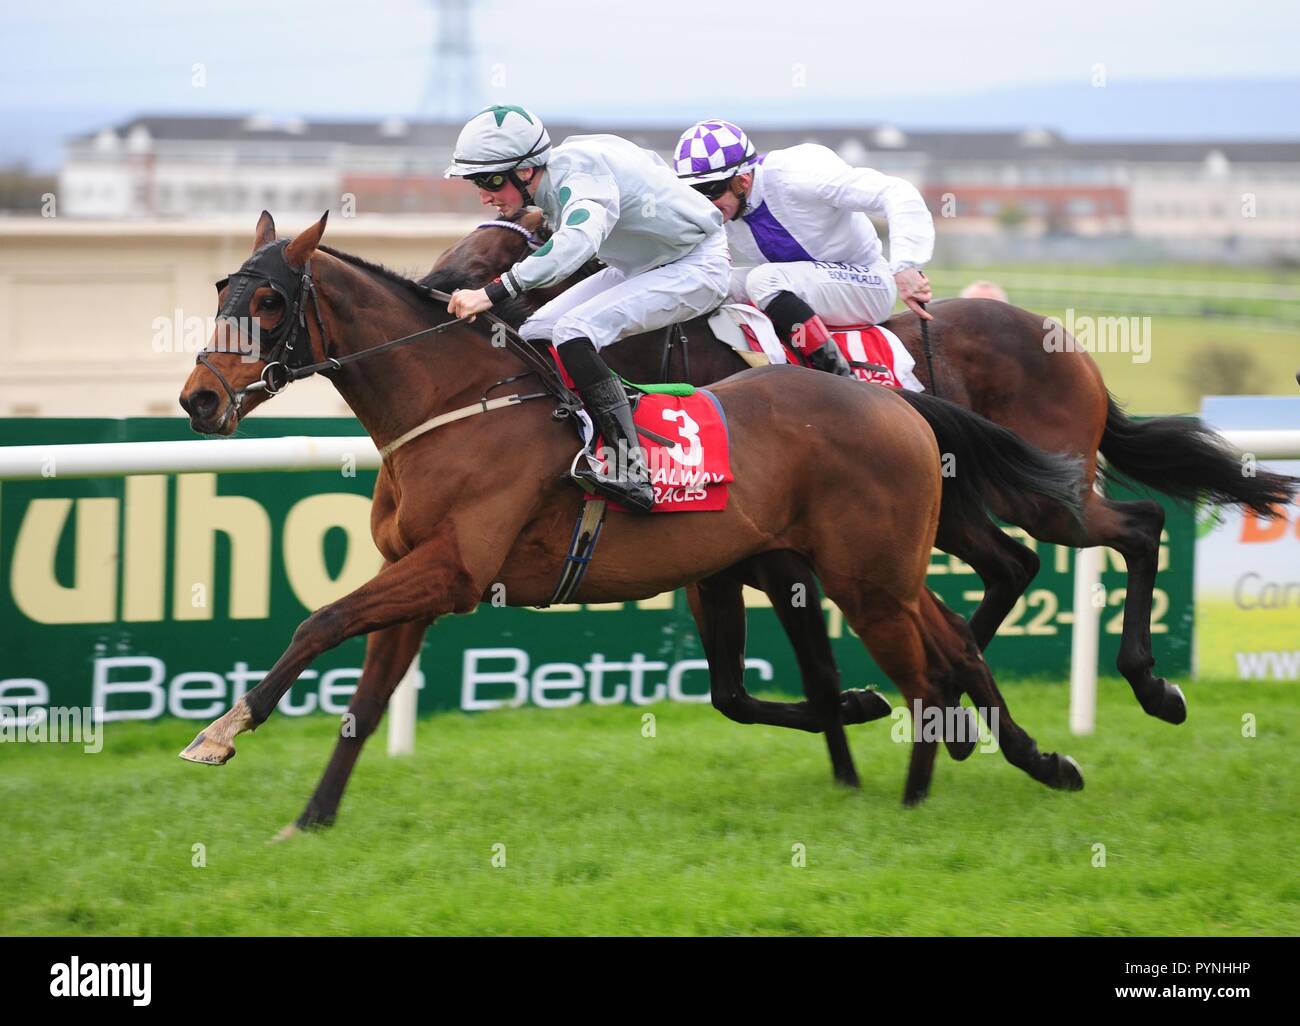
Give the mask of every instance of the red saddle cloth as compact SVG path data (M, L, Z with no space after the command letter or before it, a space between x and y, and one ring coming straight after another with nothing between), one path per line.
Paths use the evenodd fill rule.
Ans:
M645 455L655 493L654 513L717 511L725 509L728 501L728 483L734 480L729 461L729 432L724 412L713 392L698 388L693 395L682 397L663 394L642 394L636 402L634 420ZM597 437L595 451L599 456L604 440ZM616 503L610 502L610 509L624 510Z
M888 340L876 325L857 326L827 326L832 338L859 379L895 388L903 388L902 383L896 373L894 353ZM806 355L785 343L784 347L791 363L807 366ZM882 371L852 365L856 362L877 364L887 369Z

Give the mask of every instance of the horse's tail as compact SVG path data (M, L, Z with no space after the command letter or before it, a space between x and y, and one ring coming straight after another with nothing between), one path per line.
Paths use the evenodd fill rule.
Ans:
M1195 417L1159 417L1137 421L1127 417L1112 396L1108 398L1108 413L1100 450L1108 465L1102 471L1121 480L1126 478L1171 496L1186 500L1201 498L1218 505L1235 505L1268 517L1273 511L1269 507L1288 504L1300 482L1295 478L1255 468L1252 462L1247 464L1218 434Z
M983 516L998 496L1034 495L1067 510L1076 522L1082 522L1082 506L1086 488L1081 457L1041 451L1011 431L953 403L925 393L903 391L898 393L926 420L933 432L946 462L943 501L945 513Z

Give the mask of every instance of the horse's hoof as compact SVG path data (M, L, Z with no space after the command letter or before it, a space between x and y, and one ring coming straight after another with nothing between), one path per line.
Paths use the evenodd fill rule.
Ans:
M865 689L850 689L842 693L841 700L843 722L847 725L851 725L869 722L889 716L893 709L888 699L879 691L873 688Z
M180 758L194 763L212 765L223 765L237 753L233 744L216 742L208 738L205 732L200 732L189 746L179 754Z
M277 844L289 840L302 832L296 823L290 823L284 827L268 840L266 844Z
M1054 789L1070 791L1081 791L1084 787L1084 780L1078 763L1069 755L1056 754L1054 758L1055 764L1053 777L1048 783Z
M1169 683L1161 677L1158 682L1162 687L1162 695L1157 710L1151 714L1166 722L1177 725L1183 723L1187 717L1187 704L1184 694L1178 685Z

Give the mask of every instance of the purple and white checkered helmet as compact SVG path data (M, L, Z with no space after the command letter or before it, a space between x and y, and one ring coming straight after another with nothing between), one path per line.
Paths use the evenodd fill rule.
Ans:
M710 119L696 124L682 134L674 151L674 165L677 176L693 184L703 182L724 180L748 170L756 160L755 148L743 131L733 123L719 119Z

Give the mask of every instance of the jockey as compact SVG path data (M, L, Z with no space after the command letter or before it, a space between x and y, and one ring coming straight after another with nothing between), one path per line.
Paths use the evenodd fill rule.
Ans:
M818 144L803 144L759 156L743 131L729 122L716 119L697 123L681 135L675 153L676 174L712 201L725 217L732 251L741 267L732 275L731 300L751 302L767 313L779 333L808 355L811 366L851 377L852 373L818 313L841 325L877 324L887 319L898 297L921 317L931 319L921 305L932 298L929 284L921 268L932 257L934 238L933 222L919 192L906 180L847 165L835 152ZM885 261L879 237L868 215L884 218L888 222L891 260Z
M522 106L493 106L474 116L461 131L446 178L466 178L480 189L480 200L506 216L534 203L543 209L555 230L551 239L483 289L455 291L448 309L454 316L473 316L526 291L561 282L595 255L607 266L544 305L520 327L523 338L552 343L609 448L622 456L606 475L587 465L574 473L627 506L647 512L653 505L653 490L623 387L597 351L627 336L651 331L712 311L726 299L731 266L721 215L707 200L683 184L658 155L614 135L573 136L554 148L540 119Z

